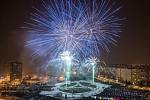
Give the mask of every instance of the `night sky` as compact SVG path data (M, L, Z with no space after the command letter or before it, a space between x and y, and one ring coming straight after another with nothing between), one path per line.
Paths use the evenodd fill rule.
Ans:
M148 0L114 0L119 4L123 5L123 9L121 11L122 16L127 19L123 20L123 25L122 29L123 31L120 36L122 36L118 40L118 45L114 47L111 48L111 53L107 54L105 58L107 63L123 63L127 64L138 63L142 63L149 64L150 62L150 1ZM39 6L39 5L37 1L39 0L0 0L0 68L5 67L7 68L7 63L11 61L17 60L23 62L24 64L25 69L31 69L35 66L34 62L31 61L30 55L26 52L25 53L24 42L23 40L26 38L26 34L21 31L20 32L20 28L23 24L29 17L32 10L32 6Z

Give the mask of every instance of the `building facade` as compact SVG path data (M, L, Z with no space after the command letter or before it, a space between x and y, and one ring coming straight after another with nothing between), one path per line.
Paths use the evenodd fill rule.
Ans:
M11 82L17 80L21 81L22 79L22 63L20 62L11 62L10 65L10 80Z
M103 70L99 70L98 72L98 76L99 75L110 78L121 81L122 82L126 82L131 84L140 85L150 86L150 65L146 64L129 64L131 65L125 64L112 64L110 65L105 65L107 66L103 67Z

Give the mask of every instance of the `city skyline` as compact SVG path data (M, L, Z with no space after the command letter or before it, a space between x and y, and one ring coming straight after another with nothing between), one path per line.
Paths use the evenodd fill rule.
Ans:
M150 99L150 51L149 45L150 41L150 5L149 7L150 1L146 0L70 0L11 0L0 0L1 5L0 27L0 99L10 100L49 100L53 99L60 100L72 100L76 99L81 100L148 100Z

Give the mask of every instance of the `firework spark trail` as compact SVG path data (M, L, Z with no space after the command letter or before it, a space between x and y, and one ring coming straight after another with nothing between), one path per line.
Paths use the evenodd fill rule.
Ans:
M111 0L49 0L49 2L43 1L42 1L41 5L42 5L40 9L36 8L34 8L34 13L32 13L31 18L31 22L27 23L26 24L27 27L23 27L28 30L27 32L31 34L30 38L26 41L27 46L33 50L33 56L37 56L37 55L49 57L48 58L47 64L52 59L57 58L62 52L67 51L68 51L74 54L76 58L82 60L88 57L92 56L96 56L100 55L100 50L105 49L103 50L109 51L109 44L116 44L116 39L121 31L120 27L121 27L120 21L122 20L121 18L117 17L117 14L121 7L116 7L116 4L111 2Z

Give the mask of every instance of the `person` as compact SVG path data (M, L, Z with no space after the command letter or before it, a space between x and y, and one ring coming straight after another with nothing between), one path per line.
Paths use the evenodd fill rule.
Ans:
M67 99L67 94L65 94L65 99Z

